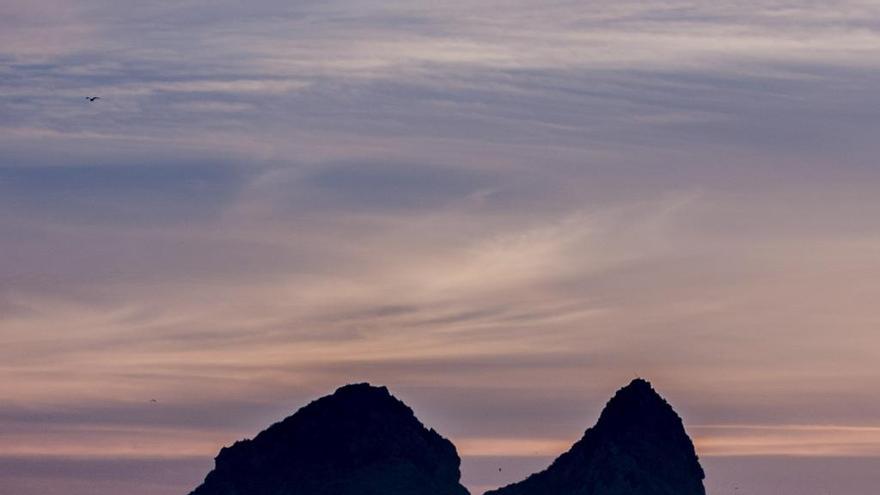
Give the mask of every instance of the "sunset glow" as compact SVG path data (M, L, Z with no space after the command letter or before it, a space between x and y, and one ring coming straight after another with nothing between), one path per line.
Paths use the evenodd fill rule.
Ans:
M365 381L385 385L460 449L465 483L474 493L520 479L562 452L594 423L608 396L636 376L647 377L680 413L706 467L709 493L727 495L735 482L752 495L867 495L880 483L880 164L880 28L880 3L856 0L820 5L812 2L604 1L214 1L4 0L0 6L0 483L17 495L182 494L194 488L221 447L248 436L345 383ZM809 476L824 459L826 487Z

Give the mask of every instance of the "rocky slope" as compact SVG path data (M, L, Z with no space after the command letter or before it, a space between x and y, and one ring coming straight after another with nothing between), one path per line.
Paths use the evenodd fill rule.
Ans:
M190 495L469 495L460 482L460 460L453 445L433 430L426 429L418 420L411 409L391 395L385 387L374 387L367 384L343 386L333 394L310 403L291 416L260 433L254 439L241 441L221 450L215 461L215 468L207 476L203 484L194 490Z
M595 426L587 430L583 437L552 463L550 467L520 482L489 492L484 495L706 495L703 483L704 473L680 418L666 401L656 393L646 380L636 379L618 392L607 404Z

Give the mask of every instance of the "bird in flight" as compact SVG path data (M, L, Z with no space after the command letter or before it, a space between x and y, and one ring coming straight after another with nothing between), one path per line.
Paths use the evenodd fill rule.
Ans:
M98 96L87 96L86 98L89 102L93 102L101 98Z

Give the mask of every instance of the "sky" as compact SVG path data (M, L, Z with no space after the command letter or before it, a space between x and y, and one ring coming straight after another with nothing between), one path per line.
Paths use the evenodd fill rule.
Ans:
M680 412L707 472L710 495L871 495L880 483L880 163L880 4L874 1L527 1L185 0L144 2L99 0L4 0L0 5L0 487L15 495L185 494L201 481L220 447L253 434L345 382L385 384L425 422L456 443L462 458L463 481L473 493L512 482L546 465L594 423L606 399L635 376L645 376Z

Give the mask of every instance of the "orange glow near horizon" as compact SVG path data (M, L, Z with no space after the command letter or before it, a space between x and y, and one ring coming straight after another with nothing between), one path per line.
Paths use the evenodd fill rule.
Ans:
M212 458L224 444L217 442L219 438L226 438L225 445L240 439L235 433L219 431L194 431L175 428L92 427L59 429L47 432L38 440L31 434L6 433L0 437L0 452L7 456L38 458L99 459L114 458L149 459ZM841 457L880 457L880 427L867 426L815 425L697 425L690 428L698 455L703 458L746 456ZM578 439L513 437L451 437L461 457L530 457L553 458L566 451Z
M864 495L880 487L880 138L880 2L869 0L716 2L705 0L634 1L418 0L387 2L4 0L0 4L0 486L17 495L173 495L188 491L222 446L250 436L347 382L383 384L427 425L455 442L466 461L468 486L498 486L556 456L584 434L615 391L637 376L646 378L674 408L712 471L706 482L712 495L730 495L728 480L753 482L739 494ZM839 462L837 474L815 468L819 458ZM758 476L764 455L784 459Z

